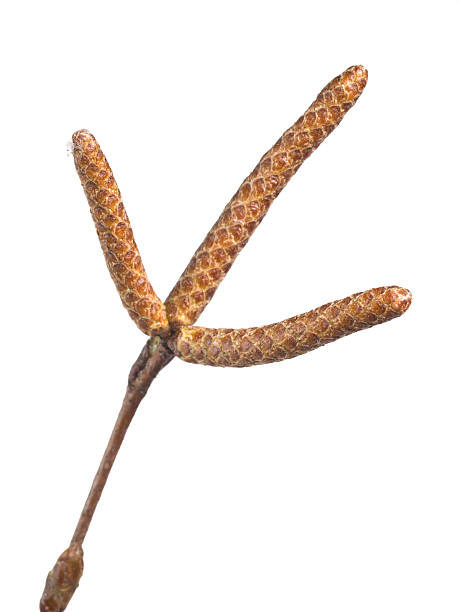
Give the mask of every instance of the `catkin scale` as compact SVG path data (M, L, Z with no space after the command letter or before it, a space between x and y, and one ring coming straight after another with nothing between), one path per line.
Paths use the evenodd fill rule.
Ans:
M123 304L141 331L147 334L165 336L170 332L164 305L154 291L147 277L122 200L121 195L110 167L94 136L84 129L73 134L73 154L76 168L85 192L110 274L115 284Z
M209 302L239 253L263 218L274 200L303 162L318 147L340 122L348 110L355 104L367 82L367 70L361 66L353 66L330 82L320 93L315 101L294 125L290 127L264 156L227 205L184 271L166 300L165 305L170 325L175 330L185 325L192 325Z
M275 362L301 355L350 334L388 321L403 314L411 304L411 293L407 289L391 286L377 288L354 294L346 298L326 304L309 312L269 325L244 329L216 329L193 326L181 328L168 342L169 347L175 355L186 362L223 367L244 367Z

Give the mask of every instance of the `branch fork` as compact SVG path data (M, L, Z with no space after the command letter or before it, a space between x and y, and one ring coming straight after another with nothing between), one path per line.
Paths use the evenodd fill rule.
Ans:
M274 324L244 329L213 329L194 326L236 258L266 214L273 201L302 164L336 127L360 96L367 82L367 71L361 66L353 66L330 82L306 111L281 137L263 157L232 198L195 253L164 303L158 297L148 279L117 184L107 160L94 137L84 129L73 134L73 151L75 166L84 189L109 271L125 308L136 324L149 338L131 369L123 404L68 549L61 555L48 576L40 604L40 612L63 612L78 586L83 570L83 542L104 487L131 420L155 377L176 356L191 363L224 367L242 367L270 363L298 356L350 334L388 321L403 314L411 304L411 294L407 289L391 286L364 291Z

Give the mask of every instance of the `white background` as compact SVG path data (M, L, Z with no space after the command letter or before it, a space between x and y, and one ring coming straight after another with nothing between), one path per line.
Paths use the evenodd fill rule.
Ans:
M2 339L1 516L1 608L10 611L36 610L47 572L68 543L121 402L128 370L145 340L122 308L108 274L79 181L65 147L73 131L85 127L97 136L117 177L152 284L164 299L219 212L261 156L313 100L323 85L350 65L362 62L369 70L369 83L359 102L281 194L199 321L206 326L248 326L276 321L367 288L393 283L412 289L414 304L404 317L284 363L238 370L207 368L174 361L154 383L129 432L85 543L85 572L69 611L154 611L425 612L458 610L459 462L457 280L458 2L301 2L17 2L2 11L1 46Z

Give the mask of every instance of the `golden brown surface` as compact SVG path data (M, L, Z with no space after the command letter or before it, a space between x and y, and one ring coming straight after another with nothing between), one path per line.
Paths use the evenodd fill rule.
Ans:
M87 130L80 130L73 135L73 150L75 165L85 192L110 274L117 288L122 301L132 318L143 332L149 335L166 335L168 331L168 324L164 305L155 293L147 277L122 200L121 195L109 165L95 138Z
M274 324L244 329L215 329L199 327L184 327L167 343L175 355L188 362L216 366L243 367L274 362L295 357L350 334L388 321L403 314L411 304L411 293L406 289L393 286L368 290L322 306L311 311Z
M66 608L78 585L83 572L83 552L81 546L70 546L59 558L54 567L48 575L46 582L45 589L40 602L40 612L62 612Z
M255 229L262 220L273 201L304 161L324 140L340 122L348 110L355 104L367 82L367 70L361 66L353 66L337 77L322 90L315 101L293 126L288 129L277 142L262 158L257 166L235 194L193 257L165 302L169 322L173 329L194 323L214 294L218 286Z

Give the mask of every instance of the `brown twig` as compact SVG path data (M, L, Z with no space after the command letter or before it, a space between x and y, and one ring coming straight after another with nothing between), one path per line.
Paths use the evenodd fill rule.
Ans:
M154 379L159 373L171 360L174 356L158 337L147 341L135 363L131 369L128 380L128 385L123 403L99 467L92 484L90 491L71 541L71 545L82 545L84 539L112 467L129 426L141 401L145 395Z
M66 608L78 585L83 571L83 554L82 545L97 506L111 470L128 428L141 401L147 392L153 380L159 373L174 357L172 353L159 337L148 339L130 371L126 393L119 414L78 522L69 547L59 558L52 570L48 575L44 591L40 603L40 612L62 612Z

